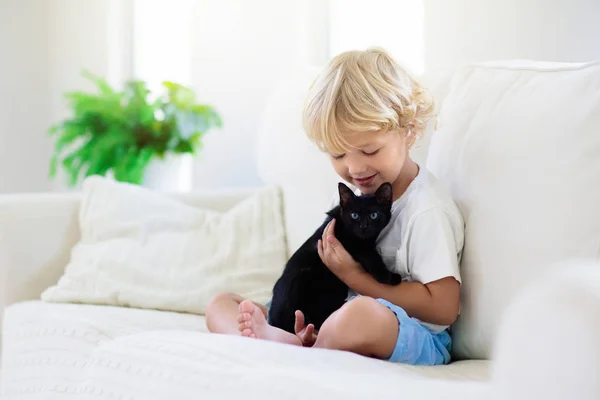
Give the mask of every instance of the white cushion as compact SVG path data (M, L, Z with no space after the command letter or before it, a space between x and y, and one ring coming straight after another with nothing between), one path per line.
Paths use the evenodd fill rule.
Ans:
M202 314L212 296L221 291L232 291L259 302L270 300L272 288L286 261L285 240L279 192L276 187L267 187L223 213L212 210L193 208L166 196L135 185L125 184L94 176L85 181L79 219L81 239L74 247L64 275L55 286L48 288L42 295L42 300L57 302L73 302L114 305L197 313Z
M539 279L557 262L586 258L597 259L600 254L600 63L570 65L546 63L514 62L497 65L490 63L463 68L455 74L442 105L438 131L433 136L427 165L443 182L461 209L466 223L465 245L461 271L463 278L462 311L453 331L455 355L462 358L484 358L490 356L490 346L495 336L500 318L506 306L523 287Z
M95 377L95 387L125 398L131 397L155 400L170 398L197 398L199 392L204 399L233 399L244 397L268 400L302 398L309 394L310 399L397 399L401 393L402 398L429 400L442 398L450 400L477 400L489 398L488 385L489 361L465 361L442 367L418 367L401 365L368 358L347 352L290 346L279 343L234 336L172 332L148 332L121 338L98 348L93 357L119 367L113 368L92 365L88 373Z
M4 322L2 365L0 370L1 394L2 399L22 398L24 392L35 398L59 398L80 389L87 380L87 386L94 386L93 380L87 372L94 365L99 368L109 368L114 366L110 361L94 359L94 353L98 348L119 338L154 330L171 330L201 332L207 331L204 317L190 314L107 306L47 303L40 301L27 301L14 304L6 308Z
M418 78L423 87L433 96L434 100L435 114L439 115L443 101L448 93L450 84L454 69L444 69L429 71L426 72ZM437 121L435 118L427 127L421 138L415 143L411 149L410 154L411 158L420 165L427 165L427 159L429 155L429 149L433 136L436 131Z
M33 301L10 306L6 312L6 350L2 372L3 392L7 399L17 398L24 393L34 393L40 398L63 398L76 396L157 399L176 398L180 399L197 398L200 392L204 398L235 398L251 393L250 397L260 394L261 399L295 398L303 392L300 388L309 385L313 392L310 397L316 399L347 398L397 398L400 392L407 398L434 399L440 398L461 400L486 398L490 363L486 361L462 361L447 366L429 367L401 365L372 359L347 352L304 348L248 338L205 333L204 317L195 315L91 305L55 304Z
M556 400L562 399L595 400L600 399L600 382L598 375L600 368L600 346L598 342L600 333L600 262L573 262L557 265L556 272L530 286L508 307L503 319L493 354L492 380L496 399L526 400L533 399Z

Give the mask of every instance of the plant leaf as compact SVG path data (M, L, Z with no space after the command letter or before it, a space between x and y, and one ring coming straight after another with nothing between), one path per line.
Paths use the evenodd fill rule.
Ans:
M104 175L112 169L115 179L133 183L142 183L148 163L155 157L162 157L170 153L194 153L201 148L203 135L211 129L222 125L221 117L211 105L196 104L195 92L184 85L169 81L163 82L164 92L154 100L150 100L150 93L145 82L140 80L131 80L124 85L122 90L116 90L104 79L84 70L81 75L95 84L96 92L73 91L63 94L72 112L71 117L51 126L48 130L54 141L54 150L49 163L49 176L55 177L59 166L65 169L70 185L75 185L80 178L91 175Z
M191 108L194 104L195 100L195 96L194 92L190 89L180 84L175 83L173 82L167 81L163 82L163 86L167 87L169 100L177 107L183 109L187 109Z

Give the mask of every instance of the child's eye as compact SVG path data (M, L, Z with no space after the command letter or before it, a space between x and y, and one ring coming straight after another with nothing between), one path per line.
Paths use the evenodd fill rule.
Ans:
M377 154L380 150L381 149L378 149L372 152L364 152L363 150L363 154L367 155L368 156L373 156Z
M370 218L374 220L378 218L378 214L377 212L373 212L372 214L371 212Z
M343 158L345 154L336 155L332 154L331 153L331 157L335 159L339 159Z
M358 213L351 213L350 216L352 219L357 220L359 217Z

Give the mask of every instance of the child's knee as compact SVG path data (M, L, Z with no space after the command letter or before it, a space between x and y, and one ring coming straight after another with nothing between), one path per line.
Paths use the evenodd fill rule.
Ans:
M341 309L346 309L346 313L351 315L349 316L358 315L364 317L365 315L369 315L373 312L377 312L378 308L382 306L377 300L371 297L365 296L358 296L353 299L345 304Z
M322 338L325 347L343 350L360 352L360 349L367 348L378 336L374 334L378 329L378 325L383 306L371 297L361 296L347 303L329 318L319 331L319 338Z
M244 299L243 297L237 294L229 292L221 292L212 297L212 298L209 302L209 306L212 305L224 302L229 302L234 301L238 303L242 302Z
M391 311L375 299L367 296L359 296L344 305L341 310L339 323L344 330L359 333L363 336L373 336L372 333L380 331L381 322L385 320L387 315Z

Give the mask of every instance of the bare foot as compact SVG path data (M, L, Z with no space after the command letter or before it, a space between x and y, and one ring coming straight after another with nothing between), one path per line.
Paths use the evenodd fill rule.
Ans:
M241 335L247 337L267 340L301 346L302 344L301 340L295 335L272 326L267 323L266 318L262 311L250 300L244 300L239 305L239 314L237 318L238 326Z

